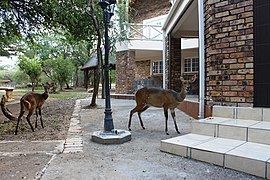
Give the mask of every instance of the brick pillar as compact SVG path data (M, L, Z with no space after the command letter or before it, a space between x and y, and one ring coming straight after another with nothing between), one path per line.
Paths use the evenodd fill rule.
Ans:
M129 51L131 50L127 51L117 52L116 57L116 62L117 60L116 67L116 93L123 94L135 93L134 92L134 84L133 84L135 80L135 51Z
M169 88L178 91L180 90L180 85L181 67L181 38L171 38L170 45L171 45L170 49L169 70Z
M254 86L253 88L254 80L254 73L253 64L254 60L253 55L253 0L205 0L204 8L205 12L205 41L206 63L206 94L208 101L211 97L214 103L215 104L224 105L245 106L251 106L253 102Z

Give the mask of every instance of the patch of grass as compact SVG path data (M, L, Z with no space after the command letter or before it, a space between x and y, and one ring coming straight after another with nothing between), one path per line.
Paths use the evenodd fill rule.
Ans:
M57 93L51 93L49 94L49 98L62 99L78 99L85 98L89 96L89 92L88 94L84 89L77 88L75 89L69 90L57 91ZM28 92L31 92L31 88L27 89L15 89L13 92L13 96L17 96L21 97L22 96ZM34 92L42 94L44 91L42 89L38 89Z
M62 91L60 92L59 92L55 94L51 94L50 93L49 98L64 99L76 99L85 98L89 95L88 94L87 92L77 91Z

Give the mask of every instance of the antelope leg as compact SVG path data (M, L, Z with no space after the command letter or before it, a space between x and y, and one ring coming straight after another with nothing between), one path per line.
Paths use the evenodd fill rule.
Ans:
M175 115L175 109L171 108L170 111L171 111L171 115L173 119L175 127L176 132L179 134L180 134L180 133L177 126Z

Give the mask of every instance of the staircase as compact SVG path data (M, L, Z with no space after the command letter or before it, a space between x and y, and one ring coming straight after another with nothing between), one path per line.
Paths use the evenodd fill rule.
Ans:
M191 133L177 137L161 141L160 148L161 151L181 156L206 162L221 166L227 168L233 169L264 178L270 179L270 109L264 108L231 107L217 106L213 106L213 117L200 120L196 120L192 121L192 128Z

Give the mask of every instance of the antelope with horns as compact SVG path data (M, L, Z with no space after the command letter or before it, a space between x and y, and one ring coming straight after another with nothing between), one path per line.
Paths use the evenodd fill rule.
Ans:
M179 130L178 129L175 117L175 108L185 99L186 95L186 94L189 90L190 86L190 84L195 82L196 80L196 74L190 79L192 80L184 80L181 76L180 80L181 88L180 94L175 91L170 89L166 89L149 87L145 87L138 90L135 95L136 104L137 104L135 108L130 111L130 115L129 119L128 128L131 132L131 120L134 113L137 111L140 122L142 128L145 129L145 128L142 121L141 114L143 112L149 108L150 106L162 108L164 109L165 121L165 131L167 135L169 135L168 130L167 124L168 118L168 109L170 109L172 118L173 118L174 123L175 127L177 133L180 134Z
M31 128L31 129L34 133L34 129L30 121L30 117L31 117L34 111L36 111L36 117L35 128L37 128L38 114L39 114L42 128L44 128L42 119L41 110L42 107L46 99L48 98L49 94L50 85L47 83L45 84L43 84L44 89L44 93L43 94L39 94L34 92L30 92L24 95L20 100L20 112L19 116L17 120L16 130L15 131L15 135L17 135L18 127L20 121L25 111L28 111L28 115L27 115L26 119ZM40 112L37 112L38 111Z

